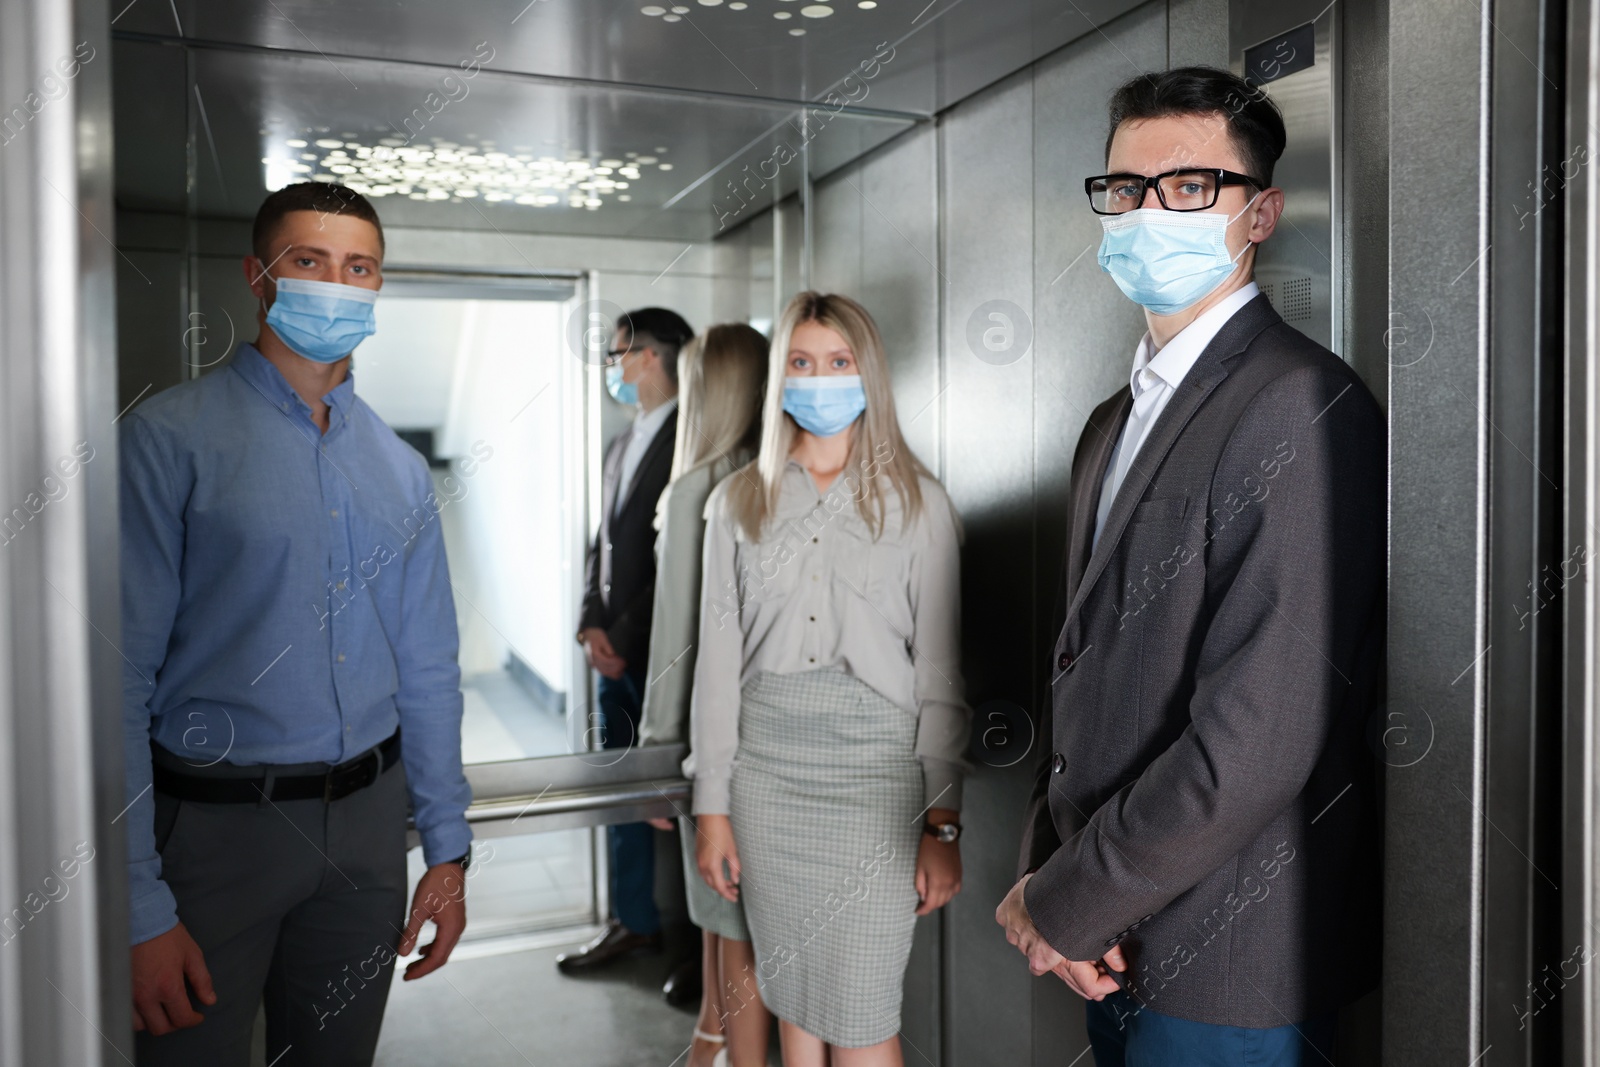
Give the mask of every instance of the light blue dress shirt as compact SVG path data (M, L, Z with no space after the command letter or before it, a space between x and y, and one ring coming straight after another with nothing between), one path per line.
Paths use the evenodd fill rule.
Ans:
M176 902L161 876L154 838L150 739L195 765L342 762L380 743L403 725L402 755L425 860L431 866L466 853L472 836L464 815L471 796L461 765L458 635L436 498L425 462L356 397L350 376L322 399L330 405L328 431L319 433L308 406L254 346L241 345L230 366L160 393L123 417L120 429L124 700L132 943L155 937L177 924Z

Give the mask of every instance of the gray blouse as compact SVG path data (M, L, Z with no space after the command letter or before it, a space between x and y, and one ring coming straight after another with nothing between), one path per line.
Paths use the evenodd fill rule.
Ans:
M647 679L639 728L639 742L646 745L682 741L689 711L689 698L696 660L694 647L700 608L702 552L707 500L717 482L748 460L748 454L733 458L721 457L683 473L666 487L657 504L657 566L648 654ZM685 775L692 774L692 757L685 765Z
M875 542L856 505L860 474L846 470L823 495L804 466L791 459L783 475L777 511L759 542L750 542L728 509L728 490L733 478L755 476L738 471L717 485L707 505L698 649L691 703L692 762L684 769L694 780L694 814L727 814L732 764L737 751L740 693L743 683L761 671L791 673L831 667L845 670L919 718L915 750L924 771L925 803L959 810L970 719L959 668L959 552L955 513L941 485L933 478L922 479L923 513L907 528L897 494L886 486L884 533Z

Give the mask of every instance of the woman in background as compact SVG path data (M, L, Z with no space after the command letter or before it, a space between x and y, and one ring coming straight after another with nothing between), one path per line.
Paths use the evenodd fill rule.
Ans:
M787 307L774 336L759 459L717 486L708 505L698 654L691 706L699 870L719 895L746 906L762 1000L778 1015L785 1067L897 1067L903 1062L898 1037L903 982L916 916L930 914L960 890L959 809L969 719L959 672L958 522L943 488L907 448L897 421L886 358L877 328L863 307L844 296L801 293Z
M760 404L768 345L764 336L746 324L715 325L685 346L678 359L680 402L672 477L657 506L657 573L640 737L642 745L684 741L694 669L700 600L705 503L715 485L753 457L759 437ZM680 818L688 909L692 921L703 930L702 955L703 997L687 1067L764 1065L771 1020L757 993L749 936L741 905L713 893L699 876L694 852L695 830L691 818ZM684 776L693 778L693 752L684 762Z

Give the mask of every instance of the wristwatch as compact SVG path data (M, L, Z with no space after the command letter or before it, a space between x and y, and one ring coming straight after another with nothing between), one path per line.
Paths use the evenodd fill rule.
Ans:
M935 824L930 822L924 825L923 832L933 837L941 843L955 843L961 835L962 829L961 824L953 822Z

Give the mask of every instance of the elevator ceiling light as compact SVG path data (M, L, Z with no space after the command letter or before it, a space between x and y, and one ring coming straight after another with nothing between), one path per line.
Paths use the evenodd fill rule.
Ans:
M632 151L593 160L578 150L567 150L563 159L551 154L535 155L530 146L520 145L510 151L499 149L492 140L472 147L440 138L428 143L385 137L375 144L364 143L357 134L345 134L343 139L322 138L314 142L321 153L294 151L307 145L303 138L283 138L269 134L264 138L263 181L269 192L302 180L339 181L367 197L403 196L413 200L459 202L477 200L542 208L564 203L572 209L596 210L612 200L631 201L631 195L619 193L641 179L643 165L670 172L672 164L660 161L661 146L651 156Z
M652 17L659 17L665 22L679 21L692 9L685 4L667 6L651 4L640 8L641 14ZM817 19L830 17L838 10L831 5L832 0L812 1L799 8L802 17ZM725 5L729 11L742 11L749 8L749 4L743 0L735 0ZM794 17L791 9L781 9L772 12L774 19L782 21ZM876 0L859 0L856 6L861 10L874 10L878 5ZM724 0L696 0L700 5L708 7L723 6ZM802 37L806 31L799 29L789 29L788 34ZM800 2L798 0L779 0L784 4Z

